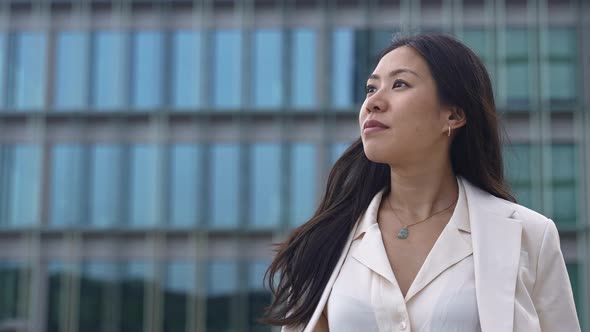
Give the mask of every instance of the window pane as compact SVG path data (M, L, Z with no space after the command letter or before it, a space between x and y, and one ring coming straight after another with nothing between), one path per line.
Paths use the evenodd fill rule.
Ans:
M66 278L70 279L72 276L72 267L64 262L52 261L47 264L48 285L47 314L47 331L61 331L65 330L67 322L65 320L69 311L67 298L68 292L67 286L68 284Z
M232 262L210 262L208 272L208 278L207 307L206 330L210 332L234 331L238 329L232 328L232 308L233 310L232 302L234 302L238 292L237 273L237 264Z
M283 57L282 52L282 35L280 31L274 30L257 30L254 34L254 103L257 108L268 108L279 107L282 102L282 95L283 83L282 74L283 66L282 61Z
M522 104L527 102L529 97L529 66L527 62L506 63L506 95L509 103L517 103Z
M178 332L188 331L190 302L195 294L195 286L196 273L194 265L190 263L180 262L175 262L167 264L164 286L164 318L164 326L163 331Z
M234 144L219 144L212 146L211 156L211 168L212 175L210 179L209 187L212 195L211 227L218 228L223 228L234 227L238 225L239 193L239 175L240 169L239 146Z
M297 108L308 109L316 105L316 52L316 36L315 31L308 29L299 29L293 31L292 42L293 40L292 55L292 102L293 106Z
M11 73L10 78L11 86L10 88L12 100L11 106L19 110L24 110L39 109L43 108L45 100L46 54L47 44L45 34L36 32L20 32L14 34L14 57L9 66Z
M173 104L174 108L194 108L200 106L202 102L200 96L202 87L201 86L201 33L192 31L176 31L173 35L173 75L172 84Z
M8 51L8 47L7 38L5 33L0 32L0 111L6 107L6 97L5 93L6 89L6 83L5 79L8 71L6 66L6 62Z
M573 101L577 95L576 72L576 66L574 62L567 61L569 62L553 62L549 64L549 76L548 83L543 84L544 88L550 90L543 93L545 97L557 102L561 101L562 102Z
M213 104L216 108L227 109L236 109L240 107L241 103L241 92L242 72L241 67L242 49L240 32L236 30L221 30L215 32L213 41L214 51L213 62L214 60L213 87Z
M577 162L575 154L575 146L572 144L553 144L551 152L552 163L551 168L551 173L553 209L553 214L552 218L560 225L575 225L577 217L577 204L576 185L577 175L576 168Z
M88 55L87 52L87 36L84 32L66 31L62 31L57 35L56 66L56 81L54 89L54 102L57 109L70 109L81 108L85 106L87 102L86 75Z
M332 101L335 108L348 108L353 105L353 100L355 84L354 80L355 62L355 36L353 28L340 28L333 31L332 48L332 77L330 82L332 94Z
M487 39L487 35L485 29L466 29L463 33L463 42L477 54L482 60L488 58Z
M554 57L558 57L571 58L575 57L577 53L576 40L576 33L575 28L569 27L552 27L548 29L548 35L547 33L548 40L547 45L549 46L547 50L550 56Z
M506 31L506 56L510 58L518 57L520 58L528 56L528 46L529 48L528 39L529 41L528 30L525 28L508 28Z
M93 226L100 227L106 227L113 226L120 222L119 218L119 214L121 206L121 196L120 185L122 182L122 170L121 147L113 145L98 145L93 147L91 151L92 157L90 205L90 222Z
M312 144L299 143L292 146L291 159L292 170L291 183L291 208L290 225L298 225L307 221L312 215L316 206L316 185L317 181L316 176L316 147Z
M78 145L55 145L52 150L51 203L51 211L50 224L59 226L79 224L82 220L81 209L83 192L81 186L83 177L82 170L82 147Z
M575 304L578 309L577 312L581 324L580 313L583 311L578 308L582 308L582 301L581 296L583 296L584 287L581 285L579 271L580 267L580 263L566 263L566 265L571 284L574 297ZM583 325L582 327L582 331L585 330Z
M255 332L270 332L271 330L270 326L261 324L256 321L264 314L264 309L271 301L271 297L270 293L262 287L264 274L269 265L269 262L252 262L249 264L248 275L248 283L249 287L248 294L248 305L249 311L248 315L249 319L249 327L248 331Z
M511 145L505 146L503 150L504 167L507 180L509 183L511 188L519 203L528 207L532 207L532 201L533 199L531 189L532 191L531 164L531 148L529 144L515 144Z
M26 284L29 276L28 269L25 268L25 265L19 262L4 261L0 261L0 321L14 321L25 322L27 319L26 314L22 310L22 303L27 303L28 299L25 292L23 295L23 290L27 288L28 284Z
M111 109L120 108L124 106L125 83L124 39L123 33L111 31L103 31L95 33L94 46L93 88L92 103L95 108L100 109Z
M278 225L281 209L281 199L280 190L281 174L280 169L281 149L279 144L257 144L252 146L251 189L252 190L250 196L252 201L250 222L252 226L265 227L271 227Z
M17 226L32 225L36 223L39 218L39 214L40 167L40 148L32 145L6 145L0 148L0 214L3 226Z
M144 307L147 303L148 299L146 291L151 285L148 284L153 281L153 269L150 263L139 262L131 262L124 265L121 286L121 304L120 321L121 325L119 330L127 332L143 332L144 314L145 309Z
M152 226L157 224L159 218L157 217L158 205L157 184L160 176L157 172L157 150L156 146L148 145L135 145L131 149L130 203L130 226Z
M162 101L162 86L163 78L162 71L163 67L162 54L162 46L163 38L162 33L151 31L144 31L135 33L133 41L133 71L134 75L133 84L134 88L132 101L135 108L153 108L161 105Z
M330 169L333 165L343 154L350 146L353 143L337 143L332 145L331 158Z
M202 193L201 189L203 185L201 176L202 156L202 152L200 146L190 145L174 145L172 148L172 163L170 177L171 194L170 201L170 221L173 226L186 227L195 226L201 214L203 208L202 203Z
M115 322L112 313L118 310L119 303L115 296L117 288L117 273L115 263L99 262L89 262L83 264L80 282L79 309L78 315L79 329L77 330L87 332L99 332L113 330Z

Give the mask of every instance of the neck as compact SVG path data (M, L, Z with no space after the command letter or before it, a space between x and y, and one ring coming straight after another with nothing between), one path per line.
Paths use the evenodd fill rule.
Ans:
M390 200L391 206L397 211L414 216L417 219L422 219L427 217L440 210L444 209L454 202L455 202L458 196L458 186L456 177L449 161L440 167L434 167L429 165L421 166L403 167L391 166L391 192L386 199Z

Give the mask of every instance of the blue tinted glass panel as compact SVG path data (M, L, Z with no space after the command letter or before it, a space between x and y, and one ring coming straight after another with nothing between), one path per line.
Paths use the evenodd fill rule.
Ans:
M316 36L315 31L309 29L301 29L293 31L292 39L292 73L292 105L297 108L305 109L309 109L316 105L316 48Z
M121 196L120 184L122 183L122 151L119 146L111 145L99 145L93 147L91 151L91 158L92 162L90 180L91 189L90 200L90 222L93 226L100 227L107 227L114 226L120 222Z
M21 32L14 34L14 57L8 67L11 71L10 82L12 83L10 88L12 100L11 106L18 110L37 110L43 108L45 99L46 58L47 44L45 34L36 32Z
M271 330L270 326L261 324L257 322L257 319L263 315L265 307L270 303L271 299L270 293L262 287L264 274L269 265L269 262L251 262L248 266L248 303L249 331L255 331L259 332L266 331L270 332Z
M5 321L26 320L28 317L21 315L21 304L26 303L27 299L26 291L29 287L26 283L28 272L23 263L10 261L0 261L0 321Z
M201 173L202 163L202 152L200 146L188 145L176 145L172 146L172 163L170 177L171 194L170 201L170 221L173 226L184 227L195 226L201 214L202 208L202 186L203 186Z
M258 108L276 108L280 106L282 102L283 79L282 78L283 65L282 61L283 57L282 52L282 35L280 31L272 30L259 30L254 32L254 99L253 97L254 106Z
M291 158L292 172L290 188L291 192L290 225L298 225L307 221L312 215L316 206L316 185L317 181L316 162L316 147L312 144L301 143L292 145Z
M487 36L485 30L481 29L466 29L463 33L463 42L471 49L482 59L486 59L488 56L487 40Z
M553 62L549 64L549 76L548 83L542 85L547 89L543 96L556 100L568 101L574 99L577 94L577 84L576 66L574 61L568 61L566 62Z
M124 266L120 292L121 296L121 310L120 321L121 325L119 331L140 332L144 332L144 316L148 299L147 289L153 281L153 265L142 262L130 262Z
M140 227L143 226L152 226L157 224L158 218L157 214L159 203L157 199L156 185L160 176L157 172L157 150L156 146L148 145L138 145L131 148L130 191L130 226Z
M211 227L220 228L236 227L238 223L239 197L239 175L240 169L239 146L234 144L220 144L218 145L213 145L211 149L211 168L212 175L210 179L209 187L211 192L212 205L211 216Z
M0 186L1 190L0 195L0 215L2 219L2 226L22 226L35 224L39 217L40 198L39 194L40 186L40 174L41 170L40 157L40 148L32 145L7 145L0 148Z
M258 144L252 146L251 153L251 157L252 165L251 169L252 173L251 178L251 192L250 196L252 201L250 221L251 225L259 227L271 227L278 224L281 210L281 200L280 189L281 177L280 166L281 152L280 145L276 144Z
M331 150L331 160L330 167L339 159L346 150L346 149L350 147L351 143L336 143L338 144L333 144Z
M529 66L527 62L516 62L512 63L506 63L506 95L509 101L521 102L525 102L528 100L529 92Z
M188 331L189 319L188 315L190 307L189 302L191 298L195 293L196 273L193 263L174 262L167 265L163 290L164 294L164 303L163 314L164 326L163 331Z
M575 146L572 144L556 144L552 146L551 155L552 162L551 165L552 194L553 206L553 218L559 225L570 224L575 224L577 217L577 203L576 186L577 174L576 167L577 163L575 151Z
M503 151L504 167L507 181L509 182L511 188L519 203L528 207L532 207L533 198L532 194L531 161L531 147L527 144L513 144L504 147Z
M51 187L50 224L58 226L80 224L82 220L82 214L81 207L83 202L82 179L83 181L82 158L82 147L78 145L58 145L53 147L52 152Z
M135 34L133 40L133 71L134 75L133 80L133 106L140 109L153 108L162 105L163 62L162 59L163 50L162 46L163 36L161 32L147 31L142 31Z
M236 109L240 107L241 103L242 70L241 65L242 52L241 37L240 32L236 30L219 30L214 33L213 44L214 50L213 63L214 61L213 83L213 105L219 109Z
M238 329L232 328L232 304L238 292L238 273L237 264L232 262L211 262L208 267L208 279L207 306L206 331L232 331Z
M103 110L110 110L123 107L124 103L125 83L126 71L124 57L125 59L124 44L124 34L120 32L108 31L96 32L94 37L93 72L93 85L92 104L96 109Z
M330 82L332 94L332 101L334 106L338 108L347 108L353 105L355 84L354 80L355 50L355 36L353 28L341 28L334 31L332 43L333 47L332 52L332 77Z
M370 60L373 61L377 59L382 50L390 45L392 41L394 33L393 29L387 29L383 30L378 29L370 31L371 49Z
M173 58L172 81L173 87L172 91L173 105L176 109L182 109L199 107L202 103L200 98L201 92L201 74L202 70L201 65L201 33L193 31L176 31L173 35Z
M529 44L528 43L529 38L527 28L508 28L505 35L506 41L506 56L514 58L515 57L527 57Z
M78 306L78 331L93 332L98 332L107 331L112 328L111 308L116 308L118 302L115 296L117 277L116 265L114 263L102 262L85 262L82 266L80 281L80 290Z
M0 111L6 107L6 94L5 96L6 80L5 82L7 70L6 62L8 51L6 34L0 32Z
M571 58L575 57L577 53L576 38L576 29L569 27L550 27L547 32L548 44L549 46L547 50L551 57L556 57Z
M61 109L68 110L85 107L87 102L86 75L88 56L87 50L88 36L84 32L64 31L57 34L56 65L56 81L54 89L54 101L56 109Z

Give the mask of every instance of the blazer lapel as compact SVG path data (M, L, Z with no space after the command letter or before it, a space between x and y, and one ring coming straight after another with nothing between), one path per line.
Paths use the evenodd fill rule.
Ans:
M466 180L461 178L467 197L472 236L477 301L481 327L483 332L513 332L515 291L520 253L522 225L519 220L511 218L515 210L504 201L495 197L471 184Z

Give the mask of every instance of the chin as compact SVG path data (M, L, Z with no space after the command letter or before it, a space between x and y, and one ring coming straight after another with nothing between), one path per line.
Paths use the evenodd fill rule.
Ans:
M368 143L370 144L363 144L364 152L367 158L371 161L377 163L388 163L388 160L391 160L392 156L392 153L391 149L385 146L379 146L378 144L374 144Z

